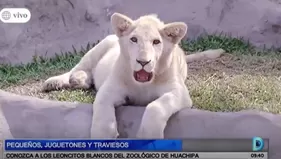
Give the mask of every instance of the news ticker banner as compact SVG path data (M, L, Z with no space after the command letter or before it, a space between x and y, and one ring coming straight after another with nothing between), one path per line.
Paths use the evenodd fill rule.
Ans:
M120 159L184 159L188 158L209 159L254 159L252 158L268 159L268 152L136 152L130 151L131 152L122 151L124 152L102 151L98 151L94 152L88 151L81 151L75 152L73 151L69 152L65 151L61 152L56 151L56 152L52 151L46 152L25 152L27 151L21 152L7 152L5 151L3 155L3 159L12 159L10 158L17 159L94 159L92 158L99 159L111 159L115 158Z
M52 140L44 139L37 140L31 139L24 139L20 140L18 139L6 140L2 141L4 150L9 152L16 151L95 151L99 150L108 151L155 151L160 152L164 151L175 152L253 152L257 151L262 152L268 152L269 143L268 139L262 139L258 137L254 137L253 139L186 139L178 140L174 139L152 140L120 139L108 140L82 140L50 139Z

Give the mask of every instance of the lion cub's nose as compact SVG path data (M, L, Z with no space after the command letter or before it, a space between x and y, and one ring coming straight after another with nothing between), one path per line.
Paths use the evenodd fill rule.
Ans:
M147 61L137 60L136 61L143 67L149 63L150 63L151 60Z

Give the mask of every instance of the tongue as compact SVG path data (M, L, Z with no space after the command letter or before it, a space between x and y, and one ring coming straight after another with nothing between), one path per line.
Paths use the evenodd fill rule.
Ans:
M137 73L137 77L139 81L147 81L149 77L149 73L145 72L147 71L141 70L137 72L135 73Z

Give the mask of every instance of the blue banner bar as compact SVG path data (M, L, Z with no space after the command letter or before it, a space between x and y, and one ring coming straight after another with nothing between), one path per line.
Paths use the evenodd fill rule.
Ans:
M122 150L126 151L130 150L141 151L182 151L182 140L169 140L165 139L161 140L16 140L12 140L5 140L5 150L8 151L48 151L48 150L52 151L56 150L60 151L81 150L81 151L94 150Z

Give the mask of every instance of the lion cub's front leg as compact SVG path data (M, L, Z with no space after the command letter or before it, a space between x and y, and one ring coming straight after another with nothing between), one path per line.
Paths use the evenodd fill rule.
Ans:
M192 106L192 102L190 97L189 92L185 86L180 87L182 88L172 90L165 93L147 106L142 119L139 130L137 134L137 138L153 138L155 139L160 138L164 138L164 130L166 126L167 122L172 115L177 112L186 107L190 107Z
M91 138L114 138L118 137L117 124L115 112L115 107L121 105L125 102L125 99L123 95L125 93L124 91L124 87L120 86L120 84L109 82L111 81L106 81L102 87L99 90L96 96L96 100L94 101L93 108L93 115L91 129Z

